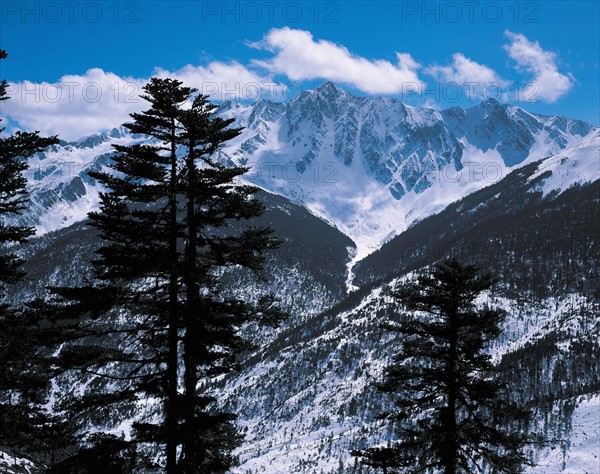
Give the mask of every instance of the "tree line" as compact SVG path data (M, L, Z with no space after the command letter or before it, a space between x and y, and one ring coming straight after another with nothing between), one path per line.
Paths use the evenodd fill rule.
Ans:
M132 115L125 128L146 138L135 145L114 145L116 154L107 169L90 173L106 190L100 194L100 209L88 215L101 240L91 273L77 287L49 287L47 297L27 302L17 307L0 304L0 451L34 462L37 473L94 473L165 472L169 474L226 473L238 462L233 453L243 440L235 425L235 414L220 408L218 394L211 390L211 380L237 369L239 354L253 347L239 332L250 321L275 327L286 317L272 293L245 299L224 291L221 279L223 268L240 267L259 273L267 253L280 245L271 228L251 226L252 219L262 215L264 207L254 196L258 189L238 182L248 168L222 164L214 157L223 144L241 134L233 119L221 119L207 97L173 79L152 78L143 89L148 108ZM386 323L384 327L400 335L397 352L377 388L395 397L396 410L381 415L393 423L396 442L352 451L363 464L390 472L422 473L518 472L528 463L523 449L535 440L526 432L530 412L510 402L485 346L499 335L503 312L491 308L477 309L473 300L495 282L489 275L480 275L476 267L448 259L394 294L408 314L401 324ZM0 140L0 281L7 286L23 280L22 263L11 246L24 242L35 232L15 220L26 207L26 181L23 176L27 158L59 142L57 137L44 138L35 133L18 132ZM5 80L0 85L0 100L8 99ZM126 426L129 436L116 435L115 428ZM233 222L247 222L241 231Z

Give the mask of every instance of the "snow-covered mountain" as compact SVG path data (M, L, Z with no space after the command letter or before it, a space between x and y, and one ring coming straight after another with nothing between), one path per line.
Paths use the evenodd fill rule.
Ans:
M513 266L518 260L512 248L505 246L506 239L499 238L495 248L490 242L484 242L485 246L474 248L473 241L464 239L465 223L476 219L478 232L492 232L497 236L504 233L512 235L511 241L518 239L519 233L539 235L541 245L545 245L544 239L563 239L551 247L556 251L573 255L574 252L591 250L593 256L598 244L592 233L587 240L578 240L590 231L583 226L584 232L575 232L575 224L585 218L592 224L598 225L600 217L594 203L599 197L594 193L600 183L600 133L596 131L585 141L554 156L533 162L516 169L504 179L470 195L448 206L439 214L430 216L407 230L358 263L355 269L355 284L361 286L382 280L398 272L410 271L428 263L430 256L452 251L461 251L465 257L471 257L477 252L481 256L491 252L501 257L512 255L512 261L505 262L507 267ZM536 224L528 213L537 208L543 209L565 200L554 220L547 220L544 213L539 218L541 222ZM587 189L588 200L585 206L578 207L569 204L568 197L582 187ZM545 254L540 254L540 262L552 271L552 251ZM533 262L524 254L520 263L524 268ZM521 291L526 281L522 281L518 286ZM547 281L551 278L552 272L544 276Z
M250 105L224 102L216 112L225 117L234 117L245 130L221 151L221 159L251 167L246 178L253 183L302 205L339 229L357 244L356 261L360 260L415 222L443 209L447 205L476 190L498 181L516 167L557 153L581 142L597 130L591 124L559 116L550 117L532 114L518 107L501 104L491 99L468 109L454 108L443 111L412 107L392 98L355 96L329 82L314 90L306 91L287 103L260 101ZM129 135L122 127L100 135L90 136L71 143L63 142L31 160L29 178L32 200L29 222L43 232L66 226L80 219L98 203L96 183L87 176L87 172L106 165L112 153L112 144L137 142L143 138Z
M539 429L565 442L536 454L536 474L595 472L599 430L600 358L600 274L600 130L584 122L559 116L547 117L489 100L471 108L440 111L410 107L394 99L353 96L330 82L285 104L263 101L250 105L223 103L218 112L245 127L243 133L219 153L222 160L251 167L246 179L270 192L259 193L267 209L260 223L272 226L284 243L267 261L266 280L258 283L242 274L229 275L231 287L250 296L259 285L280 295L292 317L274 334L259 333L261 348L244 359L241 372L225 377L212 387L227 406L239 414L239 424L246 436L234 474L362 474L348 450L391 438L387 427L374 419L387 402L371 388L393 350L394 339L379 328L382 317L394 317L397 307L388 292L409 276L450 254L477 263L500 278L498 288L480 299L506 309L509 315L502 338L491 349L498 360L519 364L518 376L510 381L515 398L534 405ZM59 145L32 158L28 177L32 202L26 218L42 235L21 248L29 278L9 295L13 302L39 295L44 285L76 284L87 272L97 237L81 220L97 205L99 185L86 174L110 162L113 143L135 143L144 139L120 129Z
M26 173L30 200L26 211L22 218L26 223L35 227L38 235L69 226L86 218L88 212L97 208L99 201L98 193L100 189L95 181L87 174L91 171L98 170L109 163L114 153L112 145L130 143L140 140L140 137L131 136L125 128L121 127L102 134L84 137L74 142L62 142L51 147L45 152L34 155L29 161L29 168Z
M388 293L406 278L450 254L477 264L500 279L493 291L481 296L479 302L505 309L508 315L501 338L490 349L497 360L510 366L511 397L533 407L536 416L533 429L557 441L554 445L533 454L537 466L526 472L533 474L584 473L597 472L600 444L600 304L600 205L599 154L598 135L583 145L574 147L554 157L527 164L491 186L470 195L418 223L360 262L356 269L356 283L360 288L329 310L307 320L299 327L285 330L242 371L217 388L228 393L230 406L240 414L240 424L245 430L247 443L239 450L242 464L234 473L367 473L348 452L392 438L389 427L376 419L390 401L372 388L393 351L394 337L379 328L383 318L398 318L397 305Z
M393 436L388 425L377 420L376 416L390 407L391 400L381 396L373 387L392 354L395 341L378 327L383 318L392 316L397 308L388 294L400 281L395 279L370 291L356 299L310 320L294 332L285 331L246 369L215 390L229 398L228 406L240 414L239 424L246 435L246 442L239 451L241 465L232 471L237 474L258 473L302 473L306 474L375 473L364 468L360 470L348 451L390 440ZM484 296L482 301L511 311L506 329L509 334L495 350L496 358L508 354L530 363L519 369L527 372L523 380L510 380L517 398L524 392L523 399L529 402L536 397L536 430L561 441L554 447L535 453L536 467L528 471L532 474L592 473L597 465L598 421L598 392L589 388L598 381L597 365L594 361L600 354L592 348L599 343L589 332L599 332L597 303L580 295L547 299L531 304L497 294ZM576 421L568 410L568 406L587 412L587 418ZM572 366L582 383L570 392ZM550 388L562 385L566 394L557 394ZM582 352L570 352L572 346Z
M257 184L305 205L312 211L337 227L356 242L358 249L357 259L362 258L414 222L442 209L450 203L505 176L515 166L555 154L579 143L596 129L587 123L558 116L549 117L532 114L518 107L503 105L492 99L468 109L454 108L444 111L411 107L393 98L354 96L329 81L315 90L302 93L287 104L260 102L252 106L243 106L230 103L223 104L220 113L237 119L246 130L222 151L232 162L251 165L250 179Z

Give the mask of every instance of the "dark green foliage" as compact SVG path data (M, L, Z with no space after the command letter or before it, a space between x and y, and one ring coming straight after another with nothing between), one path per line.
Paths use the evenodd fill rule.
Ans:
M55 450L63 446L67 437L65 433L66 427L44 410L43 406L46 402L49 383L49 366L44 353L44 346L48 337L47 330L30 308L14 307L0 301L0 447L12 454L33 456L42 462L48 461ZM22 281L25 275L21 268L24 261L10 250L14 244L25 242L34 232L32 228L18 224L18 218L27 203L26 180L22 173L27 169L27 158L58 142L56 137L42 138L35 132L17 132L12 135L0 138L0 299L4 299L6 287ZM0 82L0 103L8 98L6 80ZM8 56L4 50L0 50L0 60Z
M502 181L472 194L416 224L358 264L356 271L358 283L388 281L393 277L431 264L438 259L453 256L475 263L485 271L493 271L499 281L490 294L513 299L524 318L554 310L550 305L568 302L568 298L574 298L570 312L553 318L554 329L547 334L536 338L504 356L500 366L507 369L502 378L511 386L511 400L534 408L536 419L543 419L550 438L567 436L567 432L552 429L557 408L598 389L600 380L599 349L594 337L598 318L600 251L597 237L600 233L600 181L568 188L559 195L551 194L542 199L541 192L533 192L542 177L529 181L539 164L532 163L512 172ZM569 425L568 417L559 415L559 425ZM567 412L558 408L558 412L568 416ZM560 349L567 344L568 350Z
M43 138L39 136L38 132L23 132L19 131L12 135L0 138L0 246L4 249L10 244L23 242L35 232L32 228L15 223L17 217L25 208L27 202L26 179L22 173L27 169L27 158L58 142L56 137ZM19 267L24 263L16 255L3 251L0 257L0 282L7 284L12 284L21 280L24 275ZM6 79L0 82L0 102L8 100ZM8 56L4 50L0 50L0 61ZM0 127L0 133L4 131L5 127Z
M424 473L441 471L447 474L480 472L519 473L527 462L523 449L532 439L525 431L530 412L510 402L503 383L485 350L487 344L498 336L504 316L501 311L487 307L477 310L473 302L481 292L490 288L495 281L488 275L480 276L477 267L460 263L453 259L437 264L431 273L420 276L417 284L410 284L395 292L394 296L410 312L397 323L387 323L383 327L402 336L391 365L386 368L384 380L377 385L378 389L394 396L395 410L384 414L382 418L392 421L398 439L389 446L369 448L354 453L367 465L385 468L389 472Z

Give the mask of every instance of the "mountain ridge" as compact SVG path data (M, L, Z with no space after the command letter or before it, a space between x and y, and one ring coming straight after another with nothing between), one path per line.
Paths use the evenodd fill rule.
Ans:
M355 96L330 81L315 89L303 92L286 103L261 100L251 105L231 102L221 103L215 112L226 118L236 118L236 125L244 127L242 133L218 152L218 158L225 164L248 166L250 170L243 179L267 191L281 195L299 204L352 239L357 248L348 267L348 288L352 289L353 266L414 223L442 210L448 205L473 192L494 183L518 167L578 145L598 131L596 127L580 120L533 114L519 107L503 104L491 98L468 108L453 107L441 111L410 106L394 98ZM144 137L131 135L121 126L101 134L89 136L73 142L64 142L30 160L29 184L31 204L24 221L42 233L79 221L97 207L99 187L86 173L106 167L114 153L111 144L139 143Z

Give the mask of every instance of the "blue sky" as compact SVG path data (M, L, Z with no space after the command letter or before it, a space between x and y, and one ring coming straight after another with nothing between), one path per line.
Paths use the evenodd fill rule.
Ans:
M1 62L0 77L12 82L13 100L4 103L2 113L13 123L72 138L120 124L130 112L144 108L144 103L136 98L140 87L153 74L174 76L219 100L229 98L253 100L259 95L281 101L329 79L358 94L395 96L413 105L441 108L472 105L490 96L534 112L552 115L557 113L599 124L600 2L523 1L390 2L332 1L290 2L279 0L240 2L205 1L201 2L148 1L130 2L38 2L4 1L1 5L0 47L8 51L9 58Z

